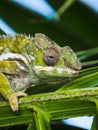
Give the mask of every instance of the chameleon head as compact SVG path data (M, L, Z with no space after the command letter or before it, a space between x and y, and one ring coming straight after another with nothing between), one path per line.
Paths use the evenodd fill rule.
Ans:
M33 69L36 75L41 79L47 81L51 80L56 81L62 78L63 79L65 79L69 77L73 77L77 75L78 75L78 73L81 68L81 64L79 60L76 55L71 48L67 46L63 47L61 47L55 43L50 39L44 35L40 33L36 34L33 40L34 44L34 52L35 58L34 63L34 67Z

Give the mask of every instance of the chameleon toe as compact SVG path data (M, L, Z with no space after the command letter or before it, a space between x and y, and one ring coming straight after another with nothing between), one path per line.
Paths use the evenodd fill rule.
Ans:
M8 99L9 101L10 106L13 111L14 112L18 114L19 110L18 103L18 97L23 96L27 96L27 94L23 92L19 91L20 92L15 92L10 95Z
M25 92L19 91L17 93L16 91L16 96L19 97L27 96L27 94Z

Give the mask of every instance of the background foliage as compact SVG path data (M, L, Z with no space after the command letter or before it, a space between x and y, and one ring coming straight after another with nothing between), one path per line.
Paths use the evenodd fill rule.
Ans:
M58 17L60 17L58 21L54 20L48 20L41 16L33 12L31 12L15 4L14 4L9 0L10 1L5 0L1 0L0 3L0 17L13 28L16 32L20 33L24 33L33 35L38 32L40 32L45 34L48 36L61 46L63 46L67 45L74 49L73 50L77 52L94 48L98 46L98 15L96 14L84 5L78 1L76 1L66 10ZM57 122L57 121L52 123L52 128L53 130L62 129L70 129L74 130L74 127L65 126L61 121ZM61 8L65 1L61 0L48 0L48 1L55 10L57 11ZM36 91L36 88L34 88L33 93L37 93L43 91L41 92L49 91L51 86L45 90L40 90L40 86ZM97 55L93 55L93 56L89 58L89 57L83 59L86 59L86 61L93 60L97 60ZM27 126L15 126L11 128L8 129L22 129L26 129ZM78 53L78 54L82 62L81 54ZM1 29L0 31L0 35L4 33ZM86 50L85 53L82 55L84 56L86 55ZM53 86L52 92L53 91L55 90ZM98 48L97 49L95 52L97 52ZM87 52L88 55L90 53L88 52ZM58 88L57 86L56 90Z

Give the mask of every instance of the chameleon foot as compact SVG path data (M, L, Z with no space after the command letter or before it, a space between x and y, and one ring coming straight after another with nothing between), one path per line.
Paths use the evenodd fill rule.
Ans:
M27 94L23 92L19 91L20 92L15 92L11 94L8 98L10 106L14 113L15 112L16 114L19 113L18 102L18 97L25 96L27 96Z

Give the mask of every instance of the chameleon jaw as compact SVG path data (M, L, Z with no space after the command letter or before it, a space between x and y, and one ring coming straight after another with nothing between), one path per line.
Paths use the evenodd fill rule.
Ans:
M49 74L52 78L53 76L56 77L72 77L77 76L79 72L70 68L66 67L68 68L57 68L50 66L42 67L44 66L35 66L34 69L35 73L40 77L40 74L42 77L42 73L44 76L44 74L48 76ZM53 74L57 73L56 74L56 75Z

